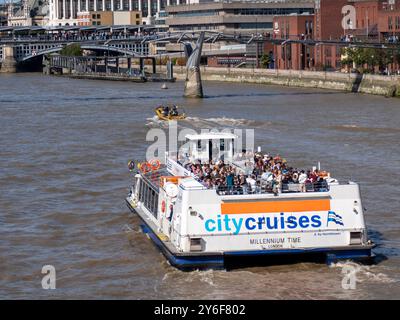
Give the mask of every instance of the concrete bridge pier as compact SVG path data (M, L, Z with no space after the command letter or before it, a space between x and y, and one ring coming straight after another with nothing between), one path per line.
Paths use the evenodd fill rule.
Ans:
M204 95L203 92L200 69L200 64L202 48L205 34L204 32L201 32L196 44L195 48L193 49L190 43L185 43L185 52L187 57L186 70L186 75L184 93L184 97L192 98L203 98Z
M0 73L15 73L16 71L17 62L15 56L15 51L13 46L5 45L3 47L3 59L2 64L0 69Z

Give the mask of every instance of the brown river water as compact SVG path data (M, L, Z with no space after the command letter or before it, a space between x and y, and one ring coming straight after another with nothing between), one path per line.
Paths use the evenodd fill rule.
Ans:
M357 299L400 298L400 212L399 208L400 186L400 100L381 97L313 89L303 89L258 85L205 82L204 87L207 98L200 100L183 99L183 82L169 84L169 90L161 90L161 83L138 84L121 82L90 81L44 76L40 74L0 75L0 298L7 299L315 299ZM279 153L295 166L309 168L318 162L334 176L360 182L370 238L379 245L374 251L377 256L375 265L363 265L345 261L332 265L310 263L237 269L231 271L217 270L182 272L170 266L149 239L140 231L138 218L130 213L124 202L131 179L127 166L128 159L142 160L149 143L144 140L149 129L161 126L153 118L153 107L164 102L183 105L191 118L181 125L193 128L255 128L256 144L271 153ZM56 290L43 290L41 268L46 264L54 265L57 274ZM357 289L347 290L342 288L342 266L353 265L357 271Z

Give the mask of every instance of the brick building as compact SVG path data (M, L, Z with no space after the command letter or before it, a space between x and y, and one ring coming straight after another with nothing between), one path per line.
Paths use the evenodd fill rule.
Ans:
M276 46L274 51L275 61L275 67L279 69L293 69L297 70L310 69L314 66L315 57L314 56L314 49L313 47L298 43L292 43L288 41L284 45ZM274 37L277 38L290 40L309 39L313 39L314 19L314 15L305 15L276 16L274 19Z
M395 39L399 40L400 36L400 1L390 0L384 1L386 2L376 1L381 4L380 8L378 12L378 24L379 36L381 40L386 40Z
M371 41L385 41L393 37L399 36L400 30L400 0L353 0L348 3L355 7L356 17L355 30L349 31L359 39Z
M315 10L314 14L306 14L283 16L275 16L273 21L274 27L274 37L291 40L311 39L316 40L340 40L344 35L343 27L341 27L344 16L341 9L348 4L348 0L318 0L315 4ZM292 69L296 70L313 69L339 69L341 65L341 51L339 47L334 45L319 45L311 46L299 43L292 43L289 41L275 47L274 52L276 69Z

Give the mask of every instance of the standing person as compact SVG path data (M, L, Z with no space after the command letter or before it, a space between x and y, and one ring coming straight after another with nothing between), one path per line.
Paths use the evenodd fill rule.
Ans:
M232 171L228 172L228 173L226 177L226 182L228 191L230 194L233 190L234 180L234 175Z
M306 192L306 189L305 185L306 181L308 178L307 174L303 171L305 170L301 170L298 180L298 181L300 185L301 192Z
M282 192L282 182L283 178L281 170L277 170L275 177L274 190L274 194L277 195Z

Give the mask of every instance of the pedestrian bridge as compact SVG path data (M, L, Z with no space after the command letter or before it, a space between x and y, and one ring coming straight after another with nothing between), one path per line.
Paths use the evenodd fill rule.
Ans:
M14 57L16 62L25 62L43 55L61 51L64 47L74 43L80 44L81 48L85 50L90 50L99 52L103 55L114 54L139 57L138 56L149 56L149 42L142 39L127 40L126 39L122 40L86 41L19 41L3 43L0 42L0 62L2 62L5 57L5 47L13 47Z

